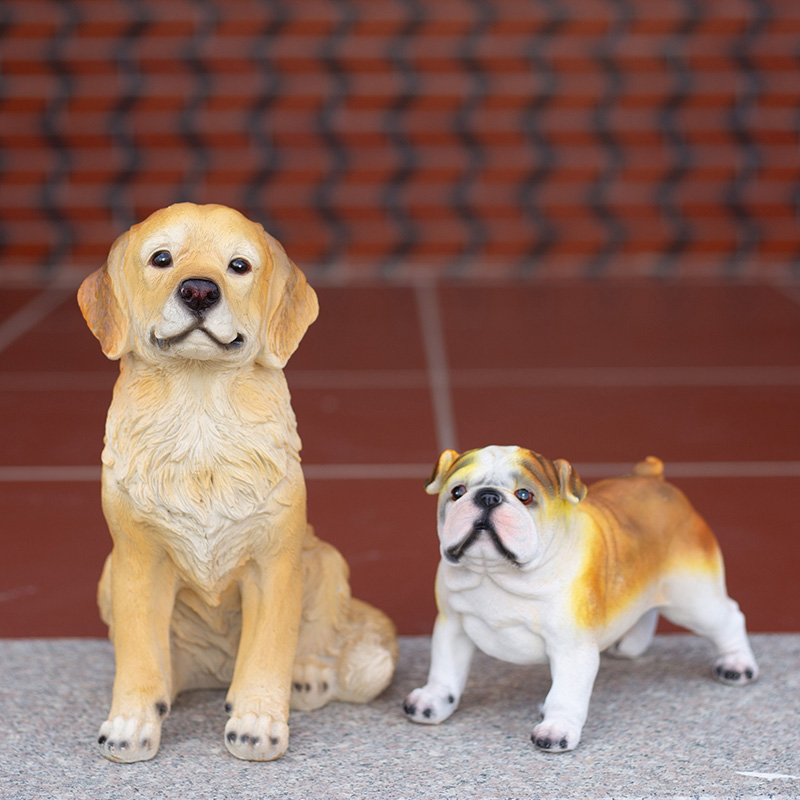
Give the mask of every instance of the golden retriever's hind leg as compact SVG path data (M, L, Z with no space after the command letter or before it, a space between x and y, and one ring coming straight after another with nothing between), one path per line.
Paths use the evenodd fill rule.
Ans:
M393 623L382 612L359 600L353 598L351 602L352 625L349 636L345 640L337 665L337 699L344 701L362 703L371 701L387 688L391 681L398 656L397 641Z
M342 634L349 623L350 595L347 564L337 549L316 537L311 526L307 526L303 550L303 584L302 615L297 650L293 666L291 708L299 710L311 710L319 708L336 698L337 680L336 665L342 642Z
M309 526L303 552L304 583L303 590L303 615L294 667L291 703L293 709L306 710L319 708L332 700L367 702L375 698L390 682L397 656L396 638L393 625L385 615L368 605L351 597L348 567L343 557L335 547L317 538Z
M138 553L135 557L130 551L118 557L116 548L104 573L110 586L108 611L111 622L110 630L115 651L116 668L111 709L107 720L100 726L98 743L101 753L111 761L132 762L151 759L156 755L160 742L162 721L169 712L171 695L169 628L176 583L174 569L166 559L159 560L150 553Z
M321 659L306 659L296 660L294 665L292 679L291 708L305 711L319 709L336 697L336 688L337 678L335 669L330 664Z

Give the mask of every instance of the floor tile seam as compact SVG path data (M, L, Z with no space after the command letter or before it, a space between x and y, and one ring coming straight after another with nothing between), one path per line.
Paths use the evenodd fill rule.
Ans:
M414 286L418 319L425 355L433 409L435 430L439 452L449 448L458 449L457 429L449 371L446 346L437 286L431 283L419 283Z
M445 426L452 424L452 390L488 386L496 388L601 387L618 388L655 387L727 387L746 386L779 387L800 385L800 365L696 367L557 367L492 369L478 368L450 368L440 365L432 367L433 372L447 371L446 378L437 377L436 392L442 395L439 401ZM286 374L291 390L428 389L432 381L430 368L390 370L304 370ZM0 373L0 390L5 391L90 391L108 390L116 378L116 374L92 370L70 371L31 370Z
M741 478L800 477L800 460L744 461L674 461L666 460L665 473L668 478ZM430 476L434 460L429 463L402 462L390 463L307 463L303 468L306 479L310 481L323 480L423 480ZM101 465L2 465L0 469L0 483L100 482ZM634 461L616 462L584 462L576 461L572 464L581 476L588 479L597 479L629 473Z
M779 294L787 299L796 306L800 306L800 286L794 285L790 285L774 284L773 287Z
M57 288L48 288L38 293L8 318L0 324L0 353L7 349L11 345L43 321L47 316L64 302L71 294L68 290Z

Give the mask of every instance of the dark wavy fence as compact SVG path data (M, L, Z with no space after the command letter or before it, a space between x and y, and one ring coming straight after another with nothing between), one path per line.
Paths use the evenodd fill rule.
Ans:
M795 277L800 248L797 208L800 173L800 3L793 0L181 0L5 0L0 7L0 175L0 267L38 276L99 263L116 233L155 208L180 200L229 203L259 220L280 238L298 262L333 274L400 277L423 270L449 275L594 276L631 274Z

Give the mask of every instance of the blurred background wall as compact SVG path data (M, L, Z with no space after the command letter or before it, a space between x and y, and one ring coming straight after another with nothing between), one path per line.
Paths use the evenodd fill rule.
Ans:
M263 223L316 279L358 277L400 279L421 273L460 277L654 275L684 277L797 277L800 246L797 223L800 99L800 3L790 0L225 0L7 0L0 7L0 181L0 269L6 278L35 281L100 264L114 236L156 208L180 200L228 203Z
M311 521L348 559L354 593L386 610L405 634L428 634L434 618L435 502L422 488L441 449L517 443L574 462L586 481L624 472L647 453L657 454L713 527L725 553L729 588L756 631L799 631L797 501L800 482L800 233L796 211L800 186L800 2L793 0L12 0L0 3L0 418L0 636L104 635L93 595L110 542L100 507L99 475L104 420L118 366L104 359L74 302L78 281L102 263L115 236L154 210L181 199L234 205L277 236L319 292L321 313L286 370L301 434Z

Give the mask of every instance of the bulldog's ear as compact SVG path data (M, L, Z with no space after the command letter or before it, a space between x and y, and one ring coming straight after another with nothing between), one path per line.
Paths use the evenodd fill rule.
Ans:
M283 368L296 349L309 326L317 317L319 308L316 293L307 283L304 275L288 257L280 243L264 231L272 261L272 270L268 295L262 348L257 358L260 364L270 367Z
M78 303L89 328L99 341L104 354L111 360L118 359L131 348L130 335L130 326L126 314L116 296L111 276L112 271L118 275L124 258L129 236L128 231L115 241L103 266L85 278L78 291Z
M459 453L450 449L446 449L440 456L435 466L432 474L425 486L425 489L428 494L436 494L440 492L447 474L450 468L459 457Z
M581 480L576 471L568 461L561 459L557 459L554 463L559 479L559 492L561 497L573 504L579 503L586 495L588 490Z

